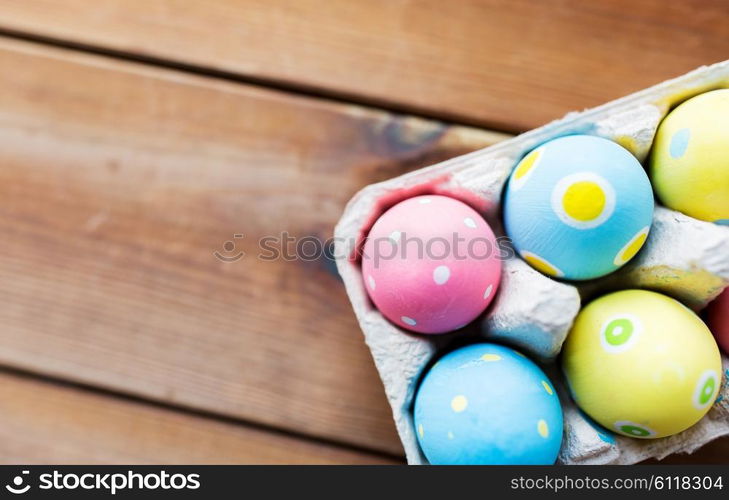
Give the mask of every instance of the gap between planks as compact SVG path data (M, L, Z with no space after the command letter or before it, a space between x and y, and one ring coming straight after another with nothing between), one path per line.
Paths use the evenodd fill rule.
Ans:
M260 88L343 105L354 105L399 115L437 121L447 126L457 125L474 127L497 134L503 134L505 138L511 137L516 131L507 126L501 129L497 122L488 126L478 120L472 119L467 116L443 112L439 114L417 106L411 106L381 98L369 98L364 95L323 88L301 82L289 82L285 80L269 79L222 70L211 67L198 65L179 60L158 57L51 37L44 35L0 27L0 37L103 57L195 75L213 80L222 80L247 86Z
M472 0L448 3L437 0L401 1L378 0L335 2L320 0L221 0L214 2L119 0L5 0L0 25L8 30L177 61L199 67L211 67L288 88L297 86L328 95L452 121L511 131L524 131L560 117L572 110L594 106L727 57L729 3L721 0L699 0L692 2L668 2L657 0L604 0L596 3L579 0Z
M0 368L0 435L3 445L3 453L0 462L8 464L119 464L312 464L403 464L403 458L326 442L246 422L222 418L138 398L111 393L94 388L6 368Z

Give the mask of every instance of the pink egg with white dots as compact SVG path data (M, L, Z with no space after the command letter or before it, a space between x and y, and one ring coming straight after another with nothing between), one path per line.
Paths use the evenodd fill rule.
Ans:
M408 199L387 210L376 222L368 234L362 253L362 270L365 286L374 304L385 317L400 327L417 332L430 334L445 333L465 326L481 314L494 298L500 282L501 270L500 250L493 232L481 215L466 204L449 197L437 195L425 195Z

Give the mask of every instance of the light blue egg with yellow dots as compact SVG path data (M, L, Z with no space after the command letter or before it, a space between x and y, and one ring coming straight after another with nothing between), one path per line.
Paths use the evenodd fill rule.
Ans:
M543 273L555 277L573 280L582 280L600 277L615 271L635 256L647 239L653 217L654 203L652 188L645 170L634 156L620 145L609 140L587 135L573 135L558 138L544 144L527 154L513 170L504 195L504 221L506 231L518 253L533 267Z
M545 465L555 463L561 445L563 430L563 418L558 396L551 382L537 365L513 349L494 344L480 343L457 349L443 356L426 374L417 392L414 409L414 422L420 447L431 465L494 465L501 464L524 465Z

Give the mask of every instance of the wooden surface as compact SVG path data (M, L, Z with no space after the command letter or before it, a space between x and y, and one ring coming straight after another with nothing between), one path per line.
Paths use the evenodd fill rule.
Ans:
M537 125L572 109L601 102L727 55L726 4L708 2L698 15L688 16L684 3L661 10L658 2L457 2L448 10L431 1L393 2L251 1L28 0L3 2L0 24L0 143L0 363L10 371L0 374L0 435L4 462L400 463L402 454L381 385L331 259L261 261L259 239L287 232L294 237L328 238L347 200L362 186L500 141L507 134L385 111L384 107L513 131ZM693 461L727 462L729 439L707 446ZM228 257L244 250L246 257L228 264L214 257L215 250ZM226 241L235 241L235 250L224 251Z
M250 463L279 464L393 464L399 461L357 451L352 451L298 439L275 432L226 423L142 404L0 372L0 440L3 452L0 456L0 464L75 463L93 464L120 463L149 464L246 464Z
M331 260L265 261L258 259L258 239L288 231L292 236L328 238L347 200L363 185L486 145L502 136L337 104L8 40L0 42L0 66L24 69L0 74L0 230L6 237L0 253L0 362L12 367L273 426L294 432L396 453L401 451L379 380ZM246 235L237 245L248 256L234 263L221 262L212 255L236 232Z
M379 0L333 1L317 0L155 0L7 0L3 3L0 27L229 72L262 81L315 90L334 95L506 130L525 130L562 116L568 111L593 106L681 74L703 64L729 58L729 2L722 0L675 1L645 0L460 0L452 3L439 0Z

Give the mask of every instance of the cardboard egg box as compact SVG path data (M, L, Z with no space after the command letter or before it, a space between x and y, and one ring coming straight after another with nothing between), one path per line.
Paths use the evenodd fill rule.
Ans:
M428 463L417 445L412 413L413 401L420 379L434 361L445 352L464 343L487 341L509 345L527 354L546 370L559 392L564 412L564 434L558 462L566 464L629 464L678 452L691 452L718 437L729 433L729 360L723 355L724 375L719 396L709 413L695 426L679 434L655 440L640 440L612 434L598 427L582 414L569 398L556 358L578 311L593 296L618 289L643 288L662 292L698 311L729 285L729 227L701 221L657 205L649 238L637 256L616 273L588 282L560 282L538 273L517 256L503 262L502 282L494 301L480 318L457 332L441 335L419 335L400 329L382 316L367 296L358 257L363 240L380 214L401 200L423 194L441 194L461 200L481 212L498 236L503 234L500 203L503 188L512 169L526 153L546 141L569 134L589 134L613 140L632 152L640 162L646 162L658 124L674 106L693 96L714 89L729 88L729 60L687 74L598 107L581 112L570 113L566 117L493 146L363 188L349 202L335 230L337 266L381 378L392 410L396 426L410 464Z

